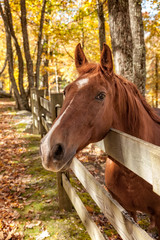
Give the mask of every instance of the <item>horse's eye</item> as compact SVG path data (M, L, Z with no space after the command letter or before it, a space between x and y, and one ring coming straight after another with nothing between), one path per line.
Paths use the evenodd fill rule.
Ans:
M96 100L102 101L105 97L107 95L103 92L99 93L96 97Z
M63 94L65 97L66 93L66 90L64 89Z

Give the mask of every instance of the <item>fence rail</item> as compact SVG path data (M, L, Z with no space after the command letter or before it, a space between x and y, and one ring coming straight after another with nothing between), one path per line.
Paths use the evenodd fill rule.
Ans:
M105 152L119 162L153 185L153 190L160 195L160 179L159 175L160 171L160 148L154 145L121 132L117 130L111 129L104 140L97 143L96 145L98 146ZM152 238L133 221L123 207L116 201L112 197L89 172L80 161L74 158L71 164L71 169L95 202L114 227L124 240L151 240ZM69 181L69 173L58 173L57 178L59 201L59 207L69 211L72 207L71 203L72 203L86 228L92 240L103 240L105 239L96 225L91 218L85 207L79 198ZM51 94L50 101L43 98L43 92L38 90L33 89L31 92L31 96L34 130L43 136L47 132L48 132L51 126L51 121L54 121L58 113L63 101L63 94Z
M114 129L111 129L110 131L104 139L96 144L97 146L109 155L122 164L131 170L153 186L153 190L159 195L160 195L160 147L157 146L122 132Z

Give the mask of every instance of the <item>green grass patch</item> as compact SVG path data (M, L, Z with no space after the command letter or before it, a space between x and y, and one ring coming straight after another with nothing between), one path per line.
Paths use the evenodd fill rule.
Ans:
M80 240L84 239L86 240L90 240L90 238L77 214L74 210L72 212L60 211L58 204L58 197L56 177L56 173L51 172L47 171L42 167L41 160L39 156L40 135L25 134L21 134L21 137L26 140L25 146L27 150L21 156L20 162L24 164L25 170L25 174L23 180L26 186L25 191L21 194L20 199L20 206L17 210L19 214L17 231L23 233L23 239L35 239L43 232L47 231L48 235L45 239L60 240L66 239L71 240ZM17 123L16 129L19 133L19 129L22 129L23 125Z

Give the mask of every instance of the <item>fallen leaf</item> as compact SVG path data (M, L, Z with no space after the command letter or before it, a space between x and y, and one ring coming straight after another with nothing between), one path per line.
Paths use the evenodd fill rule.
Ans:
M88 212L93 213L94 211L95 210L91 207L87 205L85 206Z
M27 228L31 229L35 227L35 226L39 226L41 223L41 221L37 221L39 222L33 223L27 222L25 226Z
M49 200L45 200L45 203L49 203L53 200L51 199L47 199Z
M45 239L45 238L50 236L50 235L46 229L45 231L43 231L40 235L36 237L36 240L41 240Z

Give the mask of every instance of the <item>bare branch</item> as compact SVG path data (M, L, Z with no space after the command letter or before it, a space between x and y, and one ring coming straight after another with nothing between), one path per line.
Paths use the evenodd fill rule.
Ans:
M37 45L38 46L37 53L36 71L35 76L36 87L38 88L39 86L39 73L41 61L42 47L42 42L41 44L42 39L43 25L44 21L45 9L46 4L46 0L43 0L41 14L40 24L39 33Z

